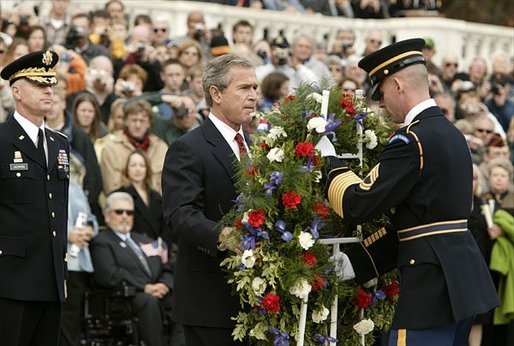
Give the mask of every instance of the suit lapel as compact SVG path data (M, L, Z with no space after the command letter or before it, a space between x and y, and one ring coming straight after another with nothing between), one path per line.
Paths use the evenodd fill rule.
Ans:
M212 152L213 154L221 164L224 168L231 180L235 183L236 181L235 173L234 168L234 164L237 160L232 150L219 131L210 119L206 119L202 124L202 128L206 141L213 146Z
M140 267L142 273L144 273L147 277L148 275L143 265L139 259L136 253L130 247L127 243L127 242L123 240L119 237L111 230L109 236L110 234L111 239L115 244L116 248L121 248L123 252L129 253L135 263ZM138 244L139 243L133 236L133 240ZM134 235L133 233L132 236Z
M21 152L27 156L33 161L45 169L46 163L42 159L36 147L27 134L23 129L19 123L11 116L7 121L11 128L11 133L13 134L13 138L12 142Z

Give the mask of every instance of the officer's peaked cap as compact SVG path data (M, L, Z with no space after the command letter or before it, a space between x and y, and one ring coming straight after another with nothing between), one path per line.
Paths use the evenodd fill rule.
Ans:
M11 86L17 79L26 78L36 83L43 85L53 85L57 84L56 73L53 67L57 64L59 57L57 53L49 50L33 52L19 58L3 68L0 74L1 78L10 82Z
M419 64L425 64L425 60L422 54L422 50L425 46L425 40L420 38L414 38L397 42L372 53L359 61L358 65L368 73L368 78L370 79L372 88L372 99L376 101L380 100L379 86L381 82L391 75L410 65Z

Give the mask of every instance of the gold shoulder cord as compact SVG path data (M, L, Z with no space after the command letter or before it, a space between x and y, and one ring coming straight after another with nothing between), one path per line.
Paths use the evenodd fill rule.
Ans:
M416 141L419 153L420 161L420 174L423 169L424 165L424 159L423 148L421 143L417 135L414 131L411 130L411 127L415 124L419 122L419 120L415 121L408 125L406 132L409 134L412 134Z

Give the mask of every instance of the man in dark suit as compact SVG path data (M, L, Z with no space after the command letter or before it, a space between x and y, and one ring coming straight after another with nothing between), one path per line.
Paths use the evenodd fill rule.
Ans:
M400 274L400 293L388 345L466 345L474 315L486 312L498 305L498 298L486 265L476 243L467 227L467 220L471 210L472 196L472 167L470 153L464 137L444 116L429 95L427 71L421 51L424 46L424 39L412 39L396 43L371 54L359 62L359 66L367 71L372 84L372 98L388 111L394 122L402 125L389 140L382 153L379 162L366 178L361 179L333 156L327 158L334 169L328 173L328 198L335 212L353 225L387 212L395 229L382 229L339 257L344 280L354 277L361 284L398 266ZM325 147L320 150L324 156L331 151Z
M136 294L132 302L132 307L138 319L137 325L140 338L148 345L163 346L163 309L170 304L170 292L173 280L171 270L167 262L163 263L161 254L152 245L153 240L144 234L132 233L134 210L134 202L131 196L125 192L114 192L107 197L104 215L108 229L102 232L92 240L90 249L95 271L94 275L95 279L102 287L111 288L117 288L124 282L136 288Z
M61 311L61 304L65 299L65 279L67 275L66 260L69 169L69 146L65 137L44 127L44 116L52 107L53 87L57 82L53 68L58 60L58 55L51 51L42 51L28 54L14 61L2 70L1 77L10 82L16 110L13 115L0 125L0 305L0 343L4 345L57 345Z
M176 277L172 302L172 316L178 321L183 323L187 346L239 345L232 340L231 334L235 324L230 318L236 316L239 309L238 297L231 295L231 289L220 266L220 262L227 255L226 250L239 251L228 239L232 228L222 228L219 222L223 215L230 210L236 197L234 162L247 152L241 125L249 122L256 107L257 97L256 91L257 83L254 69L248 61L231 55L224 55L210 61L203 76L203 86L207 103L211 109L209 116L199 127L181 137L171 145L166 156L163 172L163 210L165 219L178 239L178 253L175 273Z

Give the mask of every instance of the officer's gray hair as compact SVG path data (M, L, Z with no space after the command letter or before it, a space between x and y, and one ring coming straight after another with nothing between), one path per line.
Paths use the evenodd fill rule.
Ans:
M104 215L112 210L112 206L116 201L120 200L124 200L128 202L134 207L134 201L131 195L125 192L112 192L106 199L106 201L104 211Z
M213 100L209 90L211 86L216 86L221 92L231 83L231 77L230 70L235 67L253 69L252 64L247 60L231 54L227 54L210 60L203 75L202 82L206 103L211 108L213 104Z

